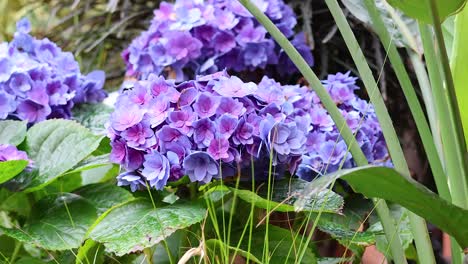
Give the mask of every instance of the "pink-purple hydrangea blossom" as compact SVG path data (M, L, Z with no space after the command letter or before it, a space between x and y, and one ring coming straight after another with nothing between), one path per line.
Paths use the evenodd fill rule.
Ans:
M107 125L112 147L111 160L122 165L125 172L118 177L118 185L129 185L134 191L147 185L160 190L171 181L176 181L186 174L192 182L208 183L214 178L237 176L238 169L248 171L242 176L249 176L252 160L255 165L255 177L263 178L267 176L268 166L271 156L277 174L288 172L308 181L319 174L337 170L341 165L345 168L356 166L337 128L315 93L306 87L298 85L282 85L267 77L257 84L251 82L245 83L235 76L230 76L224 71L177 84L149 74L146 80L136 81L131 89L123 90L116 103L116 108ZM382 164L388 162L389 158L381 130L372 106L354 94L356 77L350 77L349 73L331 75L323 82L355 133L359 144L370 162Z
M197 74L207 74L226 69L238 72L255 70L259 68L282 75L296 73L297 69L282 49L276 44L268 33L244 7L236 0L218 0L196 1L178 0L173 3L161 2L159 9L154 11L154 17L148 30L141 33L122 54L127 66L127 75L141 79L145 79L152 73L159 75L169 68L176 73L176 79L180 81L191 79ZM309 64L313 65L313 58L304 33L295 34L293 29L297 23L296 17L292 9L282 0L256 0L254 2L292 42Z
M36 39L30 35L30 25L28 19L22 19L17 24L17 30L12 41L0 44L0 119L15 119L26 120L30 123L35 123L50 118L71 118L71 108L76 104L87 103L93 103L103 100L107 93L102 89L105 79L105 74L101 71L94 71L86 75L81 74L78 64L71 53L62 51L56 44L47 39Z

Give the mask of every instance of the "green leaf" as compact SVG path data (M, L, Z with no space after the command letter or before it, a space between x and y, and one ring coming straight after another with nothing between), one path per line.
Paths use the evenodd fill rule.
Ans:
M318 263L315 255L310 248L307 248L301 262L298 262L298 259L306 238L289 230L268 224L268 237L266 237L266 230L267 226L263 225L254 229L251 238L245 237L241 244L241 248L247 251L248 244L247 240L251 239L251 247L249 252L257 257L257 259L262 259L264 244L266 239L268 239L270 252L268 253L269 259L265 263L275 264L294 263L305 263L309 264Z
M410 228L410 220L408 215L408 211L403 209L400 205L390 204L389 207L391 213L394 219L396 220L398 229L398 234L400 237L401 242L402 240L402 245L405 250L412 244L413 240L413 235ZM392 253L388 251L389 246L386 238L383 234L383 228L380 221L375 222L375 223L370 226L367 231L379 232L383 235L376 235L376 243L377 249L381 252L386 255Z
M112 164L109 159L109 154L103 154L105 155L94 156L90 156L80 162L69 171L65 174L70 174L78 172L80 172L88 170L105 166Z
M365 220L367 215L372 211L373 207L372 203L370 201L360 197L350 197L345 200L346 206L341 214L322 214L317 224L318 229L328 234L335 239L341 244L354 252L355 256L363 253L365 247L374 244L376 235L383 235L381 231L375 232L367 230L363 231L358 231Z
M60 194L46 197L34 205L33 213L26 224L21 228L16 228L12 229L1 227L0 228L5 234L18 240L25 243L31 243L42 248L49 250L65 250L79 247L82 242L87 230L97 217L96 210L93 205L80 196L73 194Z
M48 196L33 205L33 211L27 223L21 228L10 229L4 228L0 228L5 234L22 242L29 243L48 250L65 250L79 247L83 241L88 230L100 215L107 210L115 206L132 200L133 196L126 190L117 186L109 184L94 184L80 188L74 193L66 193L59 195L54 195Z
M468 99L468 91L465 87L468 81L467 71L468 73L468 66L466 62L468 59L468 50L465 45L468 40L468 8L466 8L456 16L453 43L453 47L450 60L452 74L456 92L459 109L460 111L461 119L464 130L465 141L468 142L468 107L466 103Z
M177 230L190 226L203 220L205 215L206 209L202 207L197 203L175 204L154 209L150 201L139 199L115 208L107 214L94 227L91 231L89 237L105 246L107 251L113 252L119 256L133 252L140 251L158 243Z
M30 201L28 198L26 193L20 192L11 192L5 188L0 188L0 211L14 212L22 216L26 216L29 214L31 207Z
M8 144L17 146L18 145L23 141L26 135L27 126L27 122L25 121L6 120L2 120L1 122L0 120L0 144Z
M66 177L60 177L53 181L43 189L46 193L58 193L71 192L78 188L82 186L82 178L80 173L79 172L77 173L67 174Z
M8 161L0 162L0 184L5 182L11 179L23 171L27 166L29 162L25 160L10 160Z
M74 119L78 121L93 132L97 134L104 134L106 130L105 129L104 125L109 119L110 114L114 109L102 103L98 103L96 104L83 104L73 108L72 110Z
M91 184L83 187L73 192L83 197L92 204L97 209L98 215L103 213L114 206L134 199L132 194L125 189L109 183Z
M76 255L76 259L75 262L76 264L93 263L93 264L98 263L104 263L104 247L101 245L90 239L89 239L85 241L85 242L79 249Z
M41 264L50 263L54 263L56 262L49 261L45 261L40 259L29 257L23 257L16 261L15 260L15 264Z
M411 17L419 20L426 23L432 23L431 11L428 0L387 0L389 4L403 11L407 15ZM452 0L446 1L440 0L436 0L436 3L441 21L445 20L448 17L458 12L463 8L466 3L466 0Z
M321 218L319 221L318 228L322 231L328 234L339 241L341 245L348 246L354 244L358 246L367 246L371 245L375 243L375 233L366 231L362 232L353 230L348 228L344 226Z
M40 189L75 166L89 155L98 147L102 137L94 135L87 129L74 121L56 119L58 120L49 120L36 124L28 131L26 140L28 153L35 163L39 170L38 176L32 178L28 186L27 191L32 191Z
M239 198L249 203L255 203L255 206L260 208L273 210L280 212L288 212L295 211L294 202L301 197L305 186L307 186L307 182L299 179L290 179L276 182L271 191L272 195L271 200L266 199L267 195L267 188L262 186L257 194L249 190L232 190ZM327 213L339 213L343 206L343 198L339 195L330 190L324 190L312 196L307 196L306 206L301 211L308 211L317 212L321 211Z
M468 210L460 208L448 202L414 180L405 178L393 169L385 167L364 166L352 169L341 170L333 174L322 177L310 183L304 191L304 197L312 195L318 191L322 190L337 179L342 178L346 180L353 188L356 192L361 193L368 197L379 198L397 203L425 219L435 225L455 238L460 245L464 248L468 247L468 227L465 223L468 218ZM302 197L295 205L299 211L302 208L305 201Z

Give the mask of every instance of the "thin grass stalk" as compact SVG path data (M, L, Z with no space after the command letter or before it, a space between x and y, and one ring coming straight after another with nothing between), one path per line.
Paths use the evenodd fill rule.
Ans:
M253 4L248 0L239 0L249 11L266 29L287 54L317 94L325 108L326 108L334 122L339 127L343 127L342 131L340 131L341 135L345 141L354 159L358 166L363 166L368 164L367 159L357 143L351 130L347 125L345 120L334 102L318 78L299 53L288 40L266 15L262 12ZM375 206L384 229L387 239L391 244L391 250L396 263L407 263L402 245L398 236L393 240L393 234L397 233L395 223L389 212L388 206L385 201L374 199Z
M434 97L436 111L441 128L446 128L439 131L442 139L442 148L445 159L445 168L449 182L450 192L453 203L466 209L466 198L464 194L464 190L460 178L463 174L462 166L459 166L456 157L457 153L454 150L456 144L457 144L454 136L451 121L449 117L450 115L446 101L446 95L444 91L443 78L441 74L440 65L436 55L437 46L433 41L432 29L430 26L419 23L419 28L424 49L424 54ZM460 256L462 249L456 244L458 243L451 237L452 264L462 264L462 258L455 256Z
M414 88L404 65L396 47L375 5L374 1L370 0L365 0L366 6L371 18L374 27L387 53L395 73L405 96L423 144L431 168L433 173L439 194L445 199L450 201L450 194L446 178L440 158L439 158L437 149L434 143L432 134L424 113L418 99ZM425 85L429 85L427 74L420 61L415 59L413 54L412 61L414 66L419 80ZM425 90L430 90L430 86L426 87ZM433 107L431 104L427 107Z
M353 33L351 28L347 22L346 18L336 0L325 0L344 39L347 46L360 73L365 86L367 90L371 101L375 107L375 111L380 122L385 139L396 170L405 177L410 178L410 173L401 147L396 133L382 97L379 91L375 80L363 53ZM431 243L426 224L424 219L409 211L410 226L418 249L418 255L422 263L435 263L435 257L429 252L433 252Z

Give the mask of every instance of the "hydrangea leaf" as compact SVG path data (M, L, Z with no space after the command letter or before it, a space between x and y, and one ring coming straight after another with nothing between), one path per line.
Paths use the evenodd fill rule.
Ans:
M11 179L20 173L27 167L28 163L28 161L24 160L10 160L8 161L0 162L0 184L5 182Z
M75 166L93 152L98 147L102 137L94 135L86 128L73 121L65 120L48 120L35 125L28 131L26 140L28 152L31 159L35 161L35 164L39 171L38 176L32 178L28 186L27 191L32 191L40 189Z
M320 218L317 224L318 229L328 234L338 241L339 243L353 251L356 257L363 253L365 247L374 244L376 240L376 235L384 234L379 230L374 231L368 230L362 231L358 231L365 220L366 216L372 211L373 205L370 201L362 198L350 197L345 200L346 205L341 214L321 214Z
M97 217L96 210L92 204L85 199L75 194L62 194L60 195L48 196L34 205L33 215L27 223L21 228L8 229L0 226L0 230L7 235L25 243L31 243L39 247L49 250L65 250L78 247L81 243L87 230Z
M335 239L339 241L341 244L348 247L352 245L363 246L367 246L371 245L375 243L375 232L366 232L368 231L362 232L352 230L342 225L335 223L331 221L326 221L321 218L318 227L323 232L327 233Z
M403 11L407 15L411 17L419 20L425 23L432 23L431 9L429 3L429 1L425 0L424 1L418 0L388 0L389 4ZM458 12L463 8L466 3L466 0L452 0L448 1L436 0L437 7L441 21L445 20L448 17Z
M393 217L397 221L398 233L402 242L402 245L405 250L412 244L414 238L410 228L410 222L409 218L408 211L403 209L401 206L393 204L388 206ZM381 235L376 235L376 246L379 251L386 255L392 253L387 250L389 247L387 239L383 233L383 229L381 221L371 221L371 223L374 222L369 228L368 231L372 231L381 233Z
M82 187L74 192L75 193L85 198L95 206L98 211L98 213L102 213L116 205L129 201L133 199L133 195L125 189L109 183L105 183L101 184L92 184Z
M109 154L103 154L105 155L94 156L90 156L81 161L69 171L65 174L68 174L80 172L108 165L112 164L111 163L109 159Z
M117 186L109 184L96 184L83 187L74 193L64 193L57 195L51 195L46 197L33 205L33 212L27 223L23 227L11 229L0 227L0 231L4 232L7 235L25 243L30 243L42 248L49 250L66 250L79 247L85 238L88 230L100 215L115 206L132 200L133 196L126 190Z
M355 191L368 197L379 198L399 204L435 225L455 238L462 248L468 247L468 228L465 223L468 218L468 210L456 206L439 197L439 196L414 180L405 178L392 168L369 166L358 167L358 168L342 170L332 174L322 177L317 180L312 182L304 189L303 193L304 197L308 197L322 190L339 178L346 180L352 186ZM296 201L295 207L299 210L304 207L306 199L302 198Z
M109 212L94 226L90 232L89 237L98 242L104 244L106 250L114 253L118 256L142 250L158 243L177 230L182 229L204 220L206 209L197 203L175 204L158 208L154 208L151 202L142 199L138 199L115 208Z
M17 146L18 145L23 141L26 135L27 126L27 122L25 121L7 120L4 120L0 121L0 144L8 144Z
M66 177L60 177L48 184L43 190L47 193L71 192L78 188L82 186L82 180L81 173L77 172L79 173L74 173L66 175Z
M258 193L254 193L249 190L240 190L234 191L239 198L247 202L256 204L254 205L260 208L268 209L280 212L288 212L295 211L294 202L301 197L304 186L306 186L307 182L299 179L292 179L274 183L276 184L271 191L272 195L271 201L263 197L267 197L267 187L260 188ZM341 196L330 190L325 190L313 196L309 196L308 195L306 205L301 211L308 211L317 212L321 211L327 213L340 213L343 206L343 199Z
M26 193L18 192L12 192L4 188L0 188L0 210L8 212L14 212L22 216L27 216L29 213L31 208L31 204Z
M98 103L96 104L83 104L73 108L72 113L73 111L73 118L96 134L102 134L106 132L104 125L109 119L110 113L114 110L107 105L103 103Z
M251 241L251 247L249 252L261 260L262 258L265 240L268 239L270 251L268 255L270 260L264 262L273 264L294 263L303 263L312 264L317 263L316 257L311 248L306 247L304 256L300 262L298 258L304 245L300 243L307 239L299 234L296 234L292 231L268 224L268 237L266 237L267 233L265 224L260 226L254 230L251 237L246 236L242 241L240 249L247 250L249 238Z

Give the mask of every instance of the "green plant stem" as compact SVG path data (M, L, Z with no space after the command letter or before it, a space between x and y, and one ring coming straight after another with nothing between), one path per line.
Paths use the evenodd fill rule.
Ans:
M385 138L393 162L396 170L405 177L410 178L410 173L401 147L396 133L382 97L379 91L375 80L363 53L343 13L336 0L325 0L332 14L350 52L357 67L369 95L370 99L373 104ZM410 226L418 249L418 255L422 263L435 263L432 247L426 224L424 219L409 211ZM405 87L404 91L410 95L412 88ZM428 130L426 134L423 139L432 139ZM394 48L393 58L395 59L398 54ZM406 72L403 65L399 65L404 68L398 72ZM373 6L373 2L366 2L367 5ZM392 43L389 37L390 42L384 44L384 46ZM423 113L419 105L420 114ZM413 110L416 109L413 101ZM426 122L427 130L429 129Z
M434 28L439 54L439 59L442 65L442 75L445 80L445 97L449 115L445 117L450 119L453 140L455 140L454 144L450 144L452 149L451 150L455 156L454 162L458 162L455 166L459 167L459 173L458 181L451 184L451 188L460 188L460 200L454 198L454 202L464 208L468 208L468 203L467 199L468 195L468 159L466 145L460 112L457 101L455 89L450 67L448 56L446 49L442 31L441 24L435 0L428 0L430 2ZM458 185L460 187L455 187L454 185ZM450 165L447 169L451 169ZM451 159L448 156L447 159Z
M337 127L342 127L340 133L347 145L355 161L360 167L368 164L366 157L360 148L354 136L336 105L318 78L299 53L273 23L270 19L253 4L248 0L239 0L257 19L267 30L276 41L280 45L310 84L319 97L322 103L329 113ZM405 257L403 248L398 235L395 239L392 239L396 231L395 223L389 213L388 207L385 201L374 203L380 219L381 219L387 239L391 244L392 253L396 263L407 263Z
M467 209L465 192L463 182L466 177L466 169L464 169L464 164L460 164L459 153L456 149L458 144L454 133L456 132L453 126L454 121L450 113L445 92L443 81L443 76L439 61L437 58L436 50L440 48L438 44L433 41L432 29L430 26L420 23L419 28L424 49L424 54L432 88L437 116L438 121L442 129L438 132L442 140L442 149L445 160L445 168L449 183L450 193L453 203ZM461 249L453 238L451 238L452 263L456 264L462 264L462 257L456 257L461 255Z
M365 3L372 20L374 27L380 38L383 45L386 49L389 58L408 103L409 107L414 119L433 173L439 193L445 199L450 201L450 193L441 161L437 154L438 152L433 140L432 134L421 106L418 99L414 88L396 47L375 5L374 1L370 0L365 0ZM421 61L417 59L417 55L413 53L411 59L420 83L424 85L424 89L430 91L430 86L426 72ZM432 107L432 104L427 107Z

